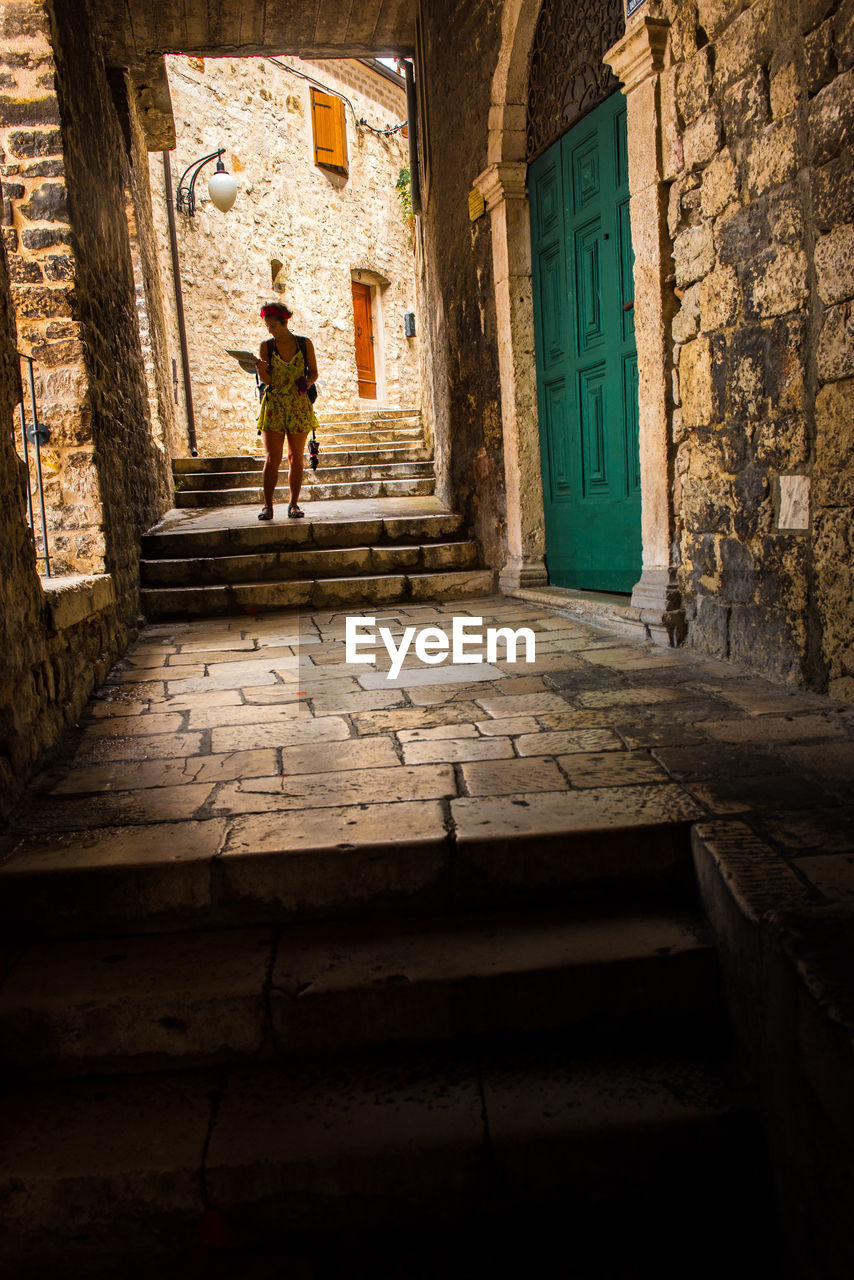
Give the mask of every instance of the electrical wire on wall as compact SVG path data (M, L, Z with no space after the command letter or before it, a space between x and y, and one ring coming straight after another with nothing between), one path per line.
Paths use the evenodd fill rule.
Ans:
M341 99L350 109L353 116L354 124L357 128L364 128L376 135L383 137L392 135L406 127L408 121L404 120L393 126L389 126L384 129L379 129L372 125L364 118L358 118L352 103L346 96L339 91L328 86L311 76L274 57L267 57L264 59L278 68L301 78L328 95Z

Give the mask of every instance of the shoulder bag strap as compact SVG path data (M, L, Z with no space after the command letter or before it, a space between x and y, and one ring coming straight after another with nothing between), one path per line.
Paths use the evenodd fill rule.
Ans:
M294 335L300 351L303 357L304 365L304 375L307 375L308 371L308 364L306 342L306 338L303 336ZM315 429L312 424L312 440L315 440Z

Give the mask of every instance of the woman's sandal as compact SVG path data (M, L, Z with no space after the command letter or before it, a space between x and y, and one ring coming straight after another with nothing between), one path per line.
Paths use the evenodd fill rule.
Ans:
M265 505L258 514L257 519L263 521L273 520L273 507Z
M304 518L305 513L300 509L296 503L291 503L288 507L288 518Z

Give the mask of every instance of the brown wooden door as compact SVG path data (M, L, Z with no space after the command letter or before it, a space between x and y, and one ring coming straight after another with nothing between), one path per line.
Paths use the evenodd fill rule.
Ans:
M377 399L377 392L374 355L374 340L372 330L371 297L370 286L353 281L352 289L354 316L356 359L359 397L364 398Z

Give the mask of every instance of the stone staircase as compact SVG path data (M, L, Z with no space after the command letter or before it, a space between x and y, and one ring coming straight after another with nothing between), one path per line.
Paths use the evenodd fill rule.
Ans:
M315 473L306 465L301 502L334 499L425 496L433 493L435 480L432 456L426 444L421 414L417 411L379 411L345 415L319 414L320 467ZM176 507L185 508L240 505L259 502L264 453L259 444L259 457L176 458L173 462ZM285 467L275 494L275 502L288 503Z
M297 849L266 844L223 853L207 819L170 849L175 826L154 827L144 849L115 835L110 859L95 845L70 868L62 855L3 868L0 907L5 939L21 944L0 992L0 1051L9 1087L1 1103L4 1274L24 1277L188 1275L320 1277L352 1275L394 1280L479 1276L670 1277L770 1274L778 1265L765 1191L770 1181L758 1132L732 1070L716 957L696 902L686 822L529 837L459 830L454 838L426 837L405 821L406 805L376 806L347 846L309 837Z
M280 506L275 522L257 525L253 517L260 497L262 457L177 458L173 462L176 509L201 515L221 511L223 520L217 528L163 521L143 537L141 551L141 606L148 620L310 606L319 608L458 598L493 590L493 572L482 569L477 546L465 537L461 519L432 498L435 484L432 456L425 442L422 418L418 411L379 411L347 415L320 414L321 466L316 473L306 466L301 505L307 505L307 518L299 523L282 519L288 499L285 470L274 498ZM251 506L244 524L227 517ZM417 504L407 513L395 505L408 500Z
M311 606L319 608L458 598L492 591L493 573L480 567L477 545L465 537L460 516L447 511L435 500L427 514L383 514L383 503L375 503L369 516L358 500L335 503L333 513L317 518L313 510L301 521L248 522L211 528L173 527L168 521L143 537L141 551L141 606L148 620Z

